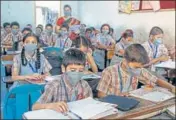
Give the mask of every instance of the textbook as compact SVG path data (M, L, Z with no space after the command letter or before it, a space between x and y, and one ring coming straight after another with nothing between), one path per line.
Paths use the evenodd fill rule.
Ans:
M167 111L166 109L167 113L174 117L175 117L175 106L175 105L168 108L167 107Z
M175 66L175 64L176 66L175 61L167 60L169 61L158 63L160 64L156 64L155 67L162 68L176 69Z
M45 109L33 111L31 111L24 113L23 118L26 119L97 119L108 116L108 115L117 114L118 110L114 107L118 106L113 104L97 101L99 100L94 100L94 99L90 97L88 98L72 102L67 103L68 105L69 111L65 113L60 113L53 110Z

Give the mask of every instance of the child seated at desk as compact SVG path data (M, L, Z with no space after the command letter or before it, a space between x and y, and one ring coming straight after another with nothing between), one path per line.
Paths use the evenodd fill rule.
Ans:
M37 41L39 41L37 36L31 33L28 33L23 39L23 45L22 52L14 57L12 69L12 80L14 80L15 81L11 88L11 89L17 86L27 83L25 80L43 80L45 76L48 76L50 71L52 67L51 66L45 57L39 52L39 48L37 47L39 42Z
M80 36L75 39L73 47L79 48L80 50L86 54L86 70L88 71L90 68L92 72L97 73L98 71L97 65L96 64L92 55L92 49L90 48L91 44L91 42L89 40L82 36Z
M159 79L155 76L150 73L147 69L143 68L143 65L149 62L149 59L147 53L144 48L139 44L133 44L131 45L125 49L124 58L125 58L120 64L116 64L105 69L102 74L102 77L97 88L98 92L98 97L104 97L104 96L112 94L117 95L124 96L128 95L129 91L131 91L137 89L138 81L138 78L140 78L139 80L143 83L150 86L154 87L155 84L158 84L157 85L168 89L174 93L175 93L175 87L167 82L163 80ZM140 77L144 78L142 80Z
M64 112L68 110L68 108L66 102L69 102L78 100L83 99L88 97L92 97L92 91L90 87L86 81L80 79L84 75L83 72L85 67L85 63L86 61L85 56L83 52L77 49L71 48L65 52L63 59L62 72L64 73L55 80L50 82L45 86L45 90L41 97L38 100L33 106L33 110L42 109L51 109L60 112Z

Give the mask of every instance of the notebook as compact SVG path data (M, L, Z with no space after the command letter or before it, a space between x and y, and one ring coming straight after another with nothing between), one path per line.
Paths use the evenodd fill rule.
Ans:
M174 117L175 117L175 106L175 105L168 108L167 107L167 111L166 109L167 113Z
M169 61L158 63L160 64L155 65L155 67L162 68L166 68L175 69L175 61L173 61L169 60Z
M175 97L174 94L173 94L166 89L159 87L154 88L152 91L148 91L143 88L138 89L130 92L130 95L136 97L147 100L154 102L161 102L172 98Z
M68 112L64 114L51 110L45 109L33 111L30 111L23 114L24 118L29 119L39 119L37 118L43 119L41 118L50 119L93 119L97 118L96 119L104 117L107 115L116 114L117 112L117 110L115 110L116 105L102 102L95 100L92 98L90 97L85 99L72 102L67 103L69 108L69 110Z
M111 95L109 95L105 97L100 99L100 101L109 103L114 104L116 104L118 109L123 111L127 111L133 108L139 104L139 101L136 100L131 98L119 96Z

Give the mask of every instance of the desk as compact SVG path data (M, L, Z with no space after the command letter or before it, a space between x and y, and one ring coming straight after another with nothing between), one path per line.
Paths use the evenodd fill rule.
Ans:
M119 114L116 114L105 117L102 119L143 119L152 117L156 115L165 111L167 107L174 105L175 105L175 98L159 103L154 103L147 100L145 100L138 98L134 98L140 101L140 104L135 108L129 111L125 112L119 111Z

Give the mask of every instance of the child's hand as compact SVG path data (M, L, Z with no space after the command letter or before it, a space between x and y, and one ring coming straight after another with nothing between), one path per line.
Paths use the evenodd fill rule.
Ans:
M175 86L172 86L171 91L174 95L176 92Z
M45 109L50 109L54 110L58 112L64 113L68 111L68 107L67 103L63 102L59 102L55 103L50 103L46 105Z
M127 97L129 96L129 93L127 92L123 92L125 93L121 93L120 96Z
M159 60L163 62L169 60L169 56L162 55L164 56L159 57Z

